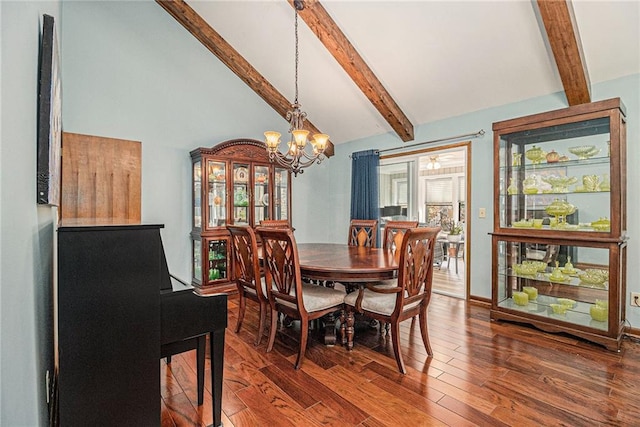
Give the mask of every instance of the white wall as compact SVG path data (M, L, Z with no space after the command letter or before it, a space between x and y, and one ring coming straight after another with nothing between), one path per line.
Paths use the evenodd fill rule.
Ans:
M1 51L0 174L0 426L34 426L47 424L47 410L44 375L52 367L51 292L54 209L36 205L36 134L38 71L38 55L43 13L52 15L60 26L60 6L58 2L15 2L1 1L0 6Z

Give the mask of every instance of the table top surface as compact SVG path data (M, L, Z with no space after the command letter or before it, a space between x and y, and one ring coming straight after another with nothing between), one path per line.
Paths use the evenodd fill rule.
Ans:
M303 276L314 279L354 282L367 282L394 278L398 269L398 261L393 252L379 248L370 248L351 246L344 244L318 243L302 243L297 245L300 263L301 272Z

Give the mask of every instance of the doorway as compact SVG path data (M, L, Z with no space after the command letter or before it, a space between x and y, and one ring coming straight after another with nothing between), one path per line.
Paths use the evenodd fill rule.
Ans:
M388 220L410 219L419 221L420 226L442 227L436 246L433 285L433 292L466 299L469 291L469 263L468 254L470 225L468 221L470 190L470 167L471 149L470 142L463 142L413 152L381 156L379 173L380 181L380 223L382 228ZM455 227L461 227L462 231L456 242L450 242L454 237L447 237Z

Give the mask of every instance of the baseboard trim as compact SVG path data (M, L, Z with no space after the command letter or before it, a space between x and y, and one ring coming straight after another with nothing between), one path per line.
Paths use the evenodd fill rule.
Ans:
M640 329L631 327L632 326L629 326L624 329L626 334L633 336L637 338L640 338Z
M471 295L470 297L469 295L469 303L471 304L489 308L491 307L491 299L489 298L475 296Z

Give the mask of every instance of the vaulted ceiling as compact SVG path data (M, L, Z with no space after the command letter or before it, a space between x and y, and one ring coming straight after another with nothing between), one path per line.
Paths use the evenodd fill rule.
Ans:
M299 100L308 115L309 130L327 132L335 144L383 133L392 133L400 141L414 141L414 127L428 122L561 91L567 106L591 101L591 84L640 72L640 3L636 1L408 1L306 0L299 14ZM156 0L201 43L221 60L283 117L294 97L294 0L232 1L204 1ZM280 126L286 130L284 119Z

